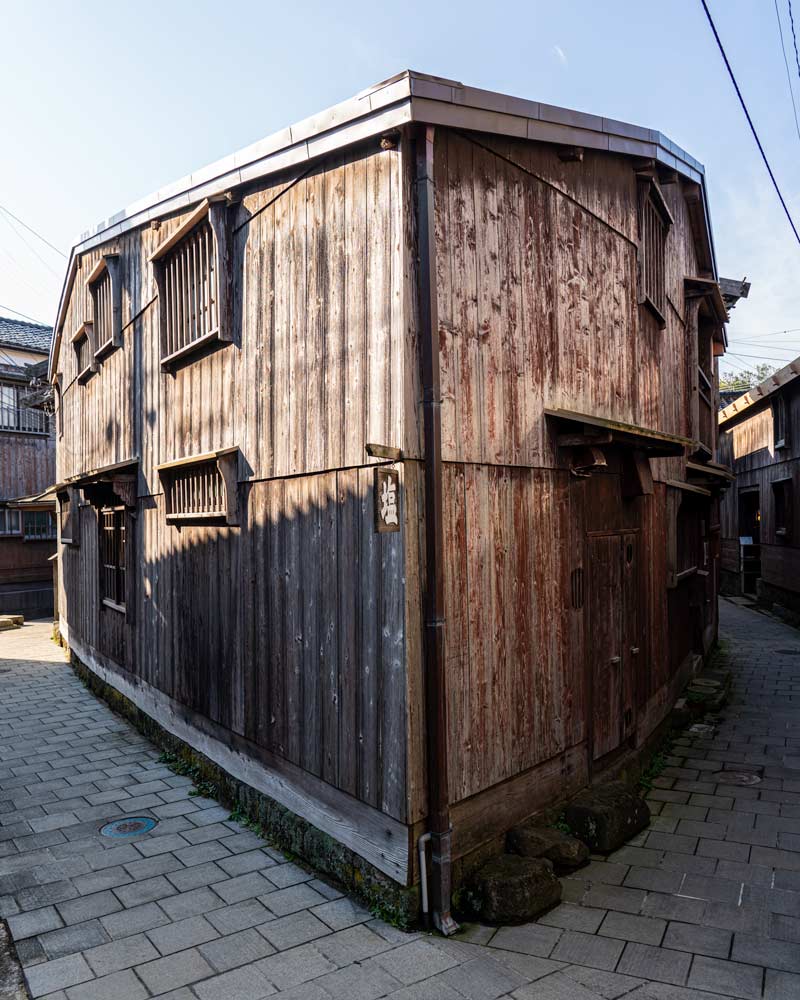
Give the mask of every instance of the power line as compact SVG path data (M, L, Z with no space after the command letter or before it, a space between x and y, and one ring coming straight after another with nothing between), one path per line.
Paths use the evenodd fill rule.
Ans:
M24 236L19 232L11 219L3 216L6 222L14 233L38 259L42 264L54 277L59 278L58 274Z
M800 77L800 54L798 54L798 47L792 8L792 0L788 0L788 6L790 17L791 27L798 74Z
M785 47L780 14L777 0L775 0L775 10L778 23L780 38L781 48L784 60L791 100L798 139L800 139L800 124L798 121L798 115L792 83L792 79Z
M46 245L66 259L67 255L57 248L34 229L20 219L4 206L0 204L0 209L30 232L43 242Z
M708 7L705 0L700 1L705 12L726 67L762 158L781 204L797 241L800 245L800 234L796 227L780 189L758 135L725 51Z
M735 358L751 358L755 361L778 361L788 365L790 361L794 361L794 358L772 358L765 354L736 354L732 351L726 352Z
M741 330L736 334L731 334L731 340L735 336L744 337L748 337L752 340L768 340L773 337L782 337L788 333L800 333L800 327L795 327L790 330L773 330L772 333L749 333L745 330Z
M16 310L2 304L0 304L0 309L12 313L38 325L47 326L50 325Z

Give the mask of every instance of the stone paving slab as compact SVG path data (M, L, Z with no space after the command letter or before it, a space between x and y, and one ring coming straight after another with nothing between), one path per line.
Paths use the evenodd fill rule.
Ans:
M564 901L533 924L502 928L467 925L454 940L397 931L238 824L216 802L192 795L191 782L162 765L156 748L83 688L49 639L50 625L33 623L0 637L0 749L0 917L6 918L32 996L51 1000L244 1000L379 1000L699 1000L800 1000L800 633L752 610L721 602L722 633L731 646L734 678L733 699L708 731L681 735L648 796L653 815L651 826L609 857L598 856L563 882ZM122 842L99 836L102 823L126 814L150 815L160 821L154 832Z

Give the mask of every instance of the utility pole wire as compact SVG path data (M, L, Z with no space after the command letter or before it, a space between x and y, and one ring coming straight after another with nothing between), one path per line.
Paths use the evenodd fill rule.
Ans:
M787 78L794 115L794 117L798 139L800 139L800 123L798 123L798 114L795 100L791 74L785 47L780 14L778 6L778 0L775 0L775 9L779 30L781 47L786 70ZM798 68L800 69L800 63Z
M792 8L792 0L788 0L788 4L793 40L798 74L800 77L800 54L798 54L798 47Z
M67 255L60 250L42 236L35 230L20 219L4 206L0 204L0 209L30 232L57 253L66 259Z
M800 236L785 201L760 140L723 46L707 4L705 0L700 1L705 12L719 49L752 133L775 190L797 241L800 245Z
M2 304L0 304L0 309L21 317L37 325L47 326L49 325L40 320L35 319L27 315Z
M3 216L5 222L10 227L12 231L24 244L30 251L54 277L58 278L58 274L16 227L10 216Z

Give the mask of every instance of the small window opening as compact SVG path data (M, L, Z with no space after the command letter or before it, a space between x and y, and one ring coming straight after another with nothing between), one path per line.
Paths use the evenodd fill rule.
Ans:
M125 559L126 531L124 506L113 508L103 508L100 512L101 595L103 603L117 610L125 611L126 602L126 576Z

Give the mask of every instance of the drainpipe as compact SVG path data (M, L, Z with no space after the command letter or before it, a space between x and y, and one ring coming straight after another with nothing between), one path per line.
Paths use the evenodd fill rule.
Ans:
M448 786L447 722L442 517L441 408L438 339L437 281L434 205L434 126L420 126L415 136L419 323L421 346L424 432L425 534L426 542L425 565L424 648L426 707L428 806L429 833L423 839L420 854L429 836L431 848L430 890L422 895L430 907L434 926L447 936L458 928L451 914L451 833ZM421 866L420 879L425 878L425 870Z

